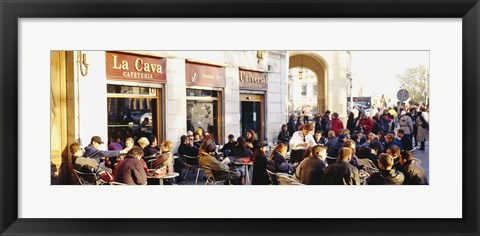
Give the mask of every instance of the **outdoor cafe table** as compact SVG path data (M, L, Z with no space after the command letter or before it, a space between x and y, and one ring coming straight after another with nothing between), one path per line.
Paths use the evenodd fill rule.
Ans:
M253 166L253 162L251 161L247 163L242 162L242 159L238 158L233 161L234 165L241 166L241 165L245 166L245 178L244 185L247 185L247 182L250 183L249 168L249 166Z
M156 175L150 176L152 175L147 175L147 178L154 179L159 179L159 185L164 185L164 181L162 180L167 179L169 179L174 178L179 176L179 173L175 172L171 173L169 173L165 175L161 176Z

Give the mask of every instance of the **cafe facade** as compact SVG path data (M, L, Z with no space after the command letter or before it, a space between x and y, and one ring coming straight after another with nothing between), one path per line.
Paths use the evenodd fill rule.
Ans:
M56 152L52 146L52 162L58 162L63 149L72 142L79 141L84 146L88 145L92 136L98 135L105 141L119 137L131 136L136 137L156 135L159 141L172 140L175 153L181 136L189 131L210 132L222 145L229 134L245 136L246 130L253 129L262 140L274 141L277 136L286 115L285 104L285 88L282 84L287 76L287 53L282 51L157 51L62 51L52 53L52 58L61 58L51 62L52 77L51 81L52 87L59 87L58 92L52 92L52 103L59 112L52 115L52 143L58 143Z

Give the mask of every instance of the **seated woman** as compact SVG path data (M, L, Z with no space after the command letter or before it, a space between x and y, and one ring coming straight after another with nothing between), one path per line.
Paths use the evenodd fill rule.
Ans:
M247 145L247 146L252 152L253 154L258 147L259 142L256 133L252 130L250 129L246 131L246 137L245 141Z
M269 185L270 183L268 175L266 171L268 164L268 160L265 154L265 148L267 144L263 142L258 145L259 148L255 151L253 159L253 168L252 181L252 185Z
M253 157L253 153L252 152L247 146L247 144L244 138L243 137L239 137L238 139L237 137L237 144L231 151L229 155L235 157L246 157L251 158Z
M275 173L279 172L284 173L292 174L293 172L293 164L287 162L285 158L285 157L287 150L287 145L286 145L282 143L276 146L274 150L270 155L268 159L268 170L269 170Z
M174 160L173 156L171 152L172 146L173 146L171 141L167 140L166 140L161 144L160 149L162 154L157 155L156 160L153 161L152 165L152 169L157 169L162 168L166 166L167 168L168 173L173 173L174 169L173 164L174 164Z

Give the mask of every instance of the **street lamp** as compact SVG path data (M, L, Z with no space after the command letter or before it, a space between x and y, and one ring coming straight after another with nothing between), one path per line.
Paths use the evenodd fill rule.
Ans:
M348 78L349 88L350 86L349 90L350 104L350 111L353 111L353 98L352 93L353 89L352 91L353 83L353 78L350 71L346 74L347 80Z

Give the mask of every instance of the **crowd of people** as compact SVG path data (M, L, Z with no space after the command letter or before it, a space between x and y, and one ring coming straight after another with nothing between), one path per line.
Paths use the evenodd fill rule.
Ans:
M359 184L382 185L386 184L423 185L429 184L424 170L417 159L413 155L414 150L425 151L425 143L428 139L428 108L399 107L380 110L371 118L360 111L356 117L352 111L348 117L346 128L340 119L338 113L327 111L320 116L315 117L314 122L301 123L300 116L295 119L294 114L290 115L287 125L283 125L278 137L278 141L288 145L291 150L289 162L293 168L293 177L304 184L338 184L354 185ZM290 169L282 168L274 171L292 173Z
M228 141L223 145L219 145L212 135L207 132L197 131L189 131L180 137L180 143L174 158L172 151L173 146L171 140L166 140L159 144L156 136L141 137L135 140L130 136L124 140L118 137L109 139L108 150L101 150L100 145L104 143L99 136L93 136L88 146L83 149L79 143L70 144L71 159L65 168L61 168L60 177L70 175L71 182L66 184L76 184L72 174L74 169L83 172L92 171L106 173L106 182L141 185L149 183L147 176L152 169L161 169L168 173L180 173L177 178L166 183L184 183L187 171L193 166L205 167L211 170L216 180L222 180L229 184L242 184L249 181L245 166L232 164L236 158L246 159L252 162L251 175L251 185L268 185L272 183L267 172L289 174L298 182L306 185L407 184L429 184L425 172L413 155L413 150L417 149L417 143L421 143L417 150L424 150L428 135L428 110L422 107L419 111L415 108L392 109L377 113L371 118L360 111L356 117L353 112L349 114L346 127L340 119L338 113L327 111L312 121L291 115L287 124L282 125L273 150L267 150L268 144L258 139L255 130L247 130L244 137L236 137L232 134L228 135Z

